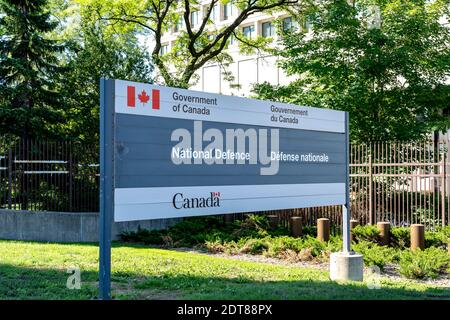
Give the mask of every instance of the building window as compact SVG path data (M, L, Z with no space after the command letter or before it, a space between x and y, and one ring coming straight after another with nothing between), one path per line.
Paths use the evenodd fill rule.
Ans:
M233 17L233 6L231 2L228 3L223 5L223 20L228 20L232 15Z
M216 21L218 17L218 6L216 5L214 5L211 11L210 18L212 21Z
M190 21L192 26L194 26L198 25L199 13L198 11L193 11L191 12Z
M262 23L262 36L267 38L270 37L274 36L275 32L274 27L272 23L273 22L266 22Z
M174 32L178 32L182 29L183 25L183 20L180 18L179 18L176 23L174 28Z
M252 38L254 37L255 29L254 25L250 25L242 28L243 33L244 37L248 38Z
M312 24L311 19L312 18L308 17L305 19L304 28L305 32L310 32L312 29Z
M443 115L445 116L449 116L450 118L450 107L446 107L448 108L444 108L443 111Z
M168 52L168 46L167 44L165 45L161 45L160 52L160 54L161 56L167 54Z
M229 39L229 44L232 45L234 44L236 40L234 35L231 35Z
M282 22L283 30L283 32L289 32L293 30L294 25L292 17L286 17L288 18L284 18Z

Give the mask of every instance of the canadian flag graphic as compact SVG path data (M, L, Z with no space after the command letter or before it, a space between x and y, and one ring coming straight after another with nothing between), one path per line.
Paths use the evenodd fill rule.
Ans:
M127 106L130 107L136 107L136 88L135 86L127 86ZM152 109L160 109L160 90L154 89L152 89L151 95L151 101ZM147 103L150 99L150 97L147 92L143 89L142 91L137 94L138 99L143 105Z

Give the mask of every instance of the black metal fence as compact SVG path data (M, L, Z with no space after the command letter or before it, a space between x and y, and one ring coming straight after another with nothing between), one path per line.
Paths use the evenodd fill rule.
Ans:
M77 212L98 212L99 198L99 180L98 151L94 148L87 148L75 143L65 141L61 142L23 140L15 142L3 142L0 148L0 207L19 210L35 210Z
M448 225L450 220L450 176L449 149L446 142L436 143L425 141L408 143L376 142L377 143L352 145L350 163L351 175L351 206L352 218L356 219L362 224L390 221L393 225L408 225L412 223L422 223L432 229L439 226ZM26 141L9 142L0 140L0 208L23 210L35 210L81 212L99 212L99 179L98 148L70 142ZM270 211L279 216L283 224L288 224L290 216L302 215L306 224L314 224L317 218L328 217L334 226L339 227L341 223L341 206L329 206L327 207Z
M361 224L375 224L380 221L387 221L396 226L408 226L415 223L420 223L425 225L427 229L433 229L450 224L450 176L449 147L446 141L437 142L431 141L416 141L414 142L375 142L364 144L352 144L350 151L350 195L352 219L356 220ZM315 224L318 218L329 218L333 226L339 228L341 224L342 206L325 206L327 207L284 210L267 212L279 216L283 224L287 225L291 216L302 216L305 224Z

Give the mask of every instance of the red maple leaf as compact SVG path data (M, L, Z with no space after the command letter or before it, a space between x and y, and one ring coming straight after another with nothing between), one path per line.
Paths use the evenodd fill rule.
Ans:
M148 102L150 98L145 91L144 89L141 93L142 94L138 94L138 98L142 103L146 103Z

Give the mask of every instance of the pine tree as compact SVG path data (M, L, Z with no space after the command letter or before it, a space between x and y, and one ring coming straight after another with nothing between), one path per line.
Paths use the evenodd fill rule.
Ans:
M45 37L57 27L57 23L51 20L50 12L46 8L47 0L0 0L0 134L13 134L23 138L38 137L48 137L55 134L55 129L62 116L57 89L58 80L63 70L58 64L58 54L65 49L55 41Z

